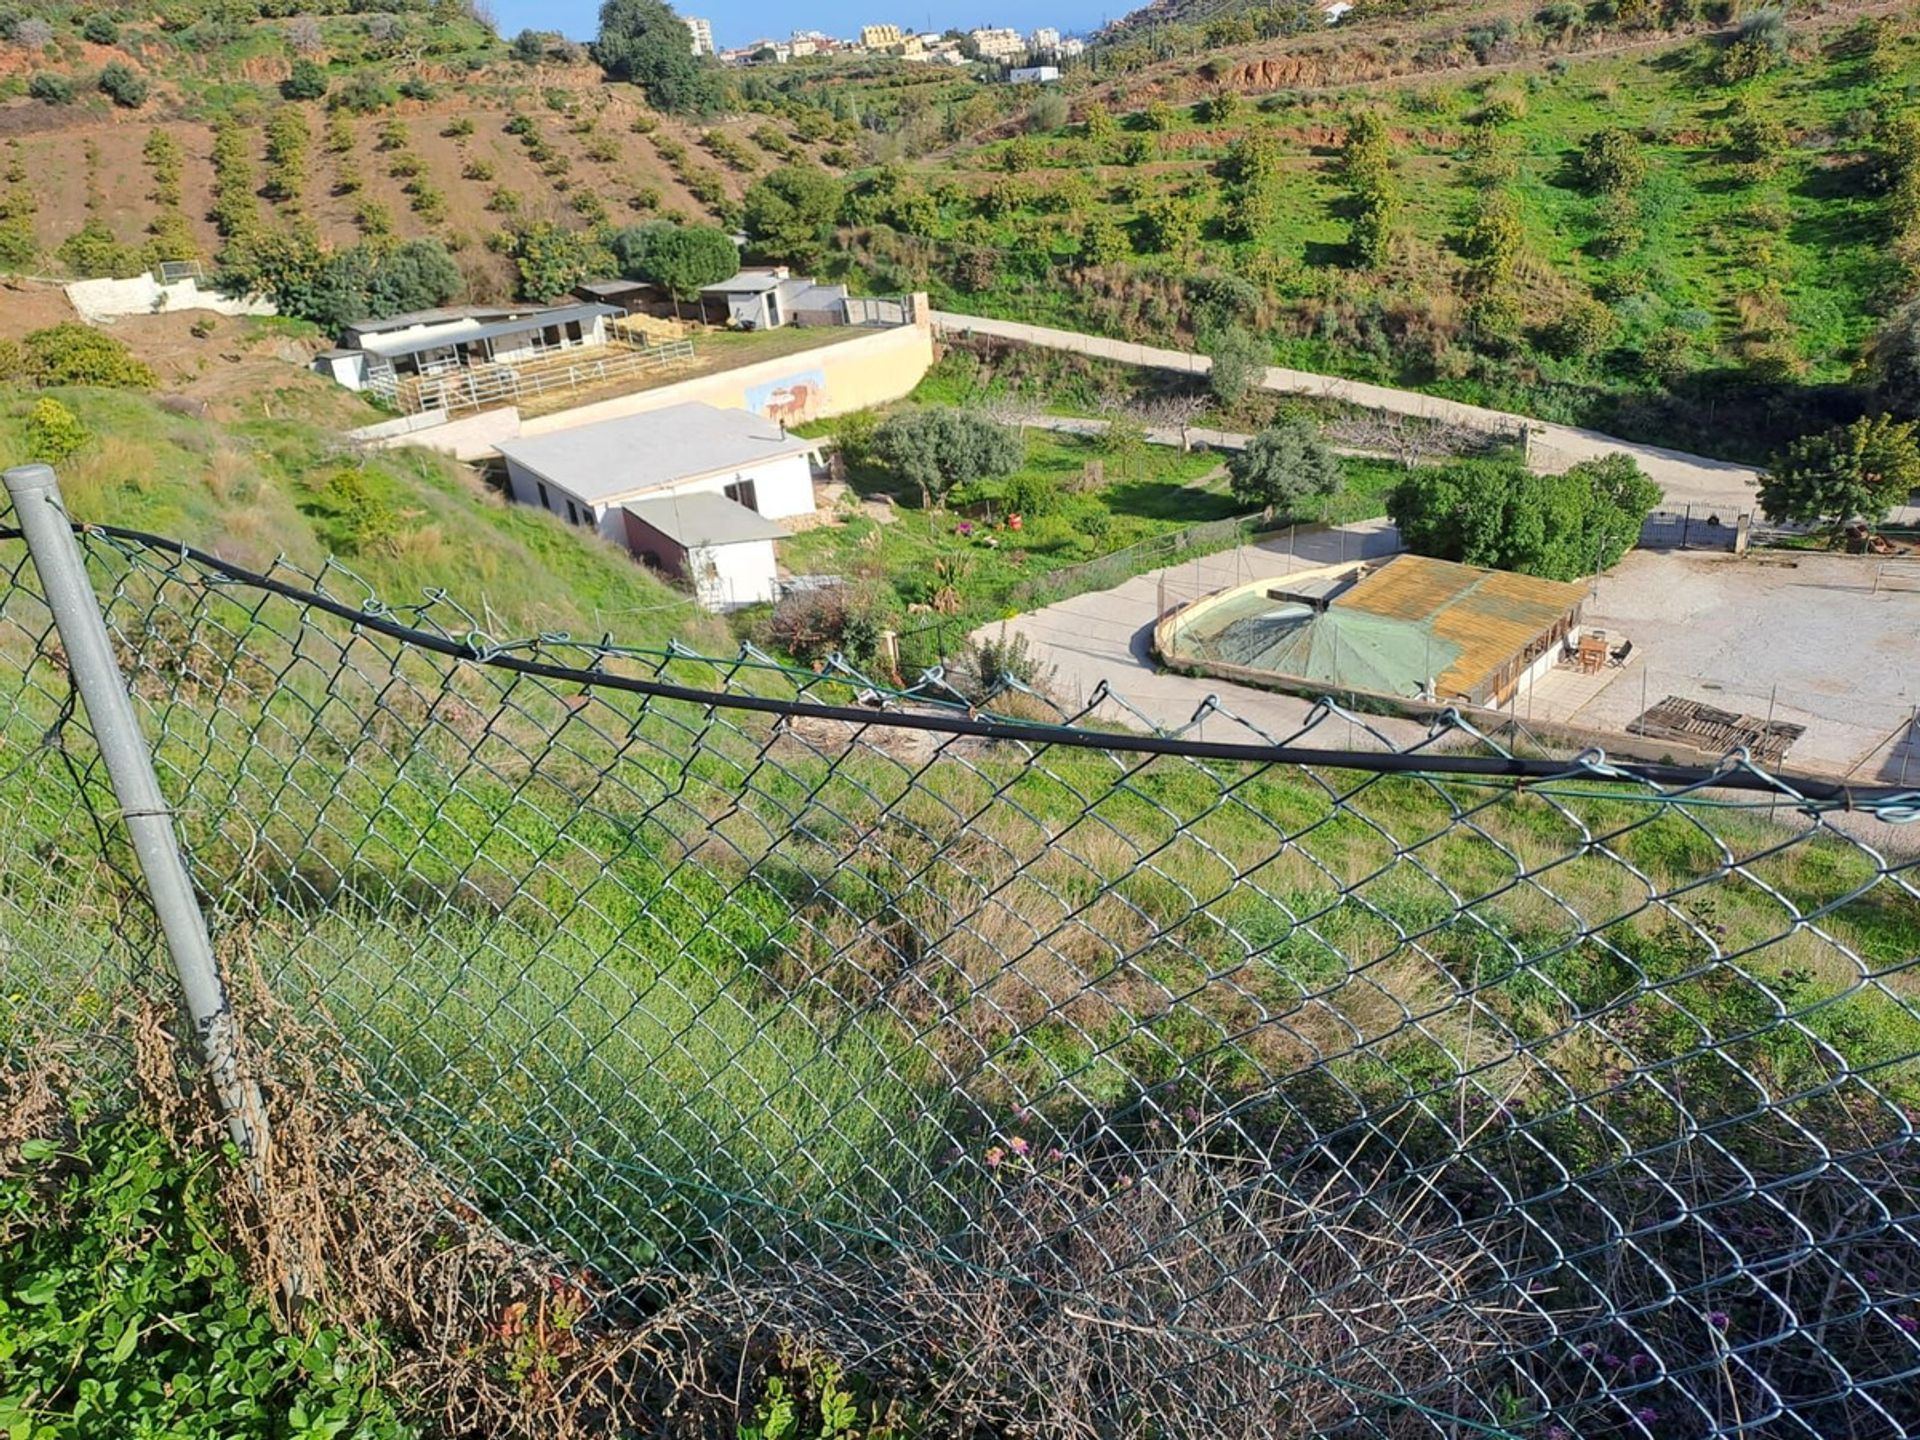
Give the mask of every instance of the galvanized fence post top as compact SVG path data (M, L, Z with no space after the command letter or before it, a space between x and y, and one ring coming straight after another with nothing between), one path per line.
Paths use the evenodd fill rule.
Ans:
M799 671L747 645L731 656L548 635L488 636L447 596L390 606L340 566L258 572L153 535L69 524L37 466L7 477L19 529L0 529L0 988L80 1034L97 1035L100 959L132 943L110 887L116 817L100 815L102 760L162 918L178 899L275 1002L241 1011L267 1066L295 1048L333 1075L337 1104L403 1137L461 1198L515 1240L563 1257L608 1320L636 1299L694 1289L760 1333L805 1332L850 1366L890 1367L998 1434L1655 1440L1743 1436L1891 1440L1920 1433L1920 803L1904 787L1796 777L1738 752L1705 766L1510 751L1451 711L1411 744L1330 700L1278 735L1237 716L1227 685L1171 733L1150 733L1106 685L1068 705L1001 648L957 658L919 631L901 635L907 684L883 686L842 657ZM167 929L183 977L212 974L206 931ZM70 724L69 668L91 727ZM195 1012L231 1015L214 989Z

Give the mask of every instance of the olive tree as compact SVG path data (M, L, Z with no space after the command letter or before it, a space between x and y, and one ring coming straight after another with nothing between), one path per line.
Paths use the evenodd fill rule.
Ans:
M947 407L930 407L897 414L880 426L873 437L872 452L877 459L921 490L923 508L930 509L958 485L1009 474L1023 462L1024 450L1019 432L979 414Z
M1252 438L1245 449L1229 457L1226 463L1231 493L1243 503L1260 507L1268 512L1294 514L1310 501L1327 499L1339 490L1343 477L1341 464L1319 435L1316 426L1302 417L1287 417Z

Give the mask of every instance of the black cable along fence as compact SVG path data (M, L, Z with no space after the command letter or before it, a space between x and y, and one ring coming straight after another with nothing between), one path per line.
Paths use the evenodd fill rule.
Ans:
M957 703L935 674L901 694L854 673L549 637L497 641L443 595L389 607L342 568L254 575L171 542L89 527L80 545L213 936L229 967L256 967L283 1007L338 1039L369 1102L507 1233L571 1257L616 1287L698 1278L760 1322L832 1337L848 1359L932 1372L1000 1432L1063 1435L1906 1436L1920 1431L1920 921L1911 796L1791 780L1732 757L1720 770L1510 758L1457 722L1410 750L1313 750L1316 729L1367 736L1367 719L1323 707L1300 734L1227 743L1001 719ZM16 530L5 532L0 723L0 975L13 1013L96 1034L111 990L165 959L127 881L126 841L34 567Z

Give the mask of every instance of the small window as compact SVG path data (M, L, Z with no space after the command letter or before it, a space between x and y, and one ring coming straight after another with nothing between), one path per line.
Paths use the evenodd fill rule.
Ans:
M758 512L756 482L750 478L728 484L723 490L726 498L748 509Z
M579 516L574 502L570 498L566 505L568 519L570 524L579 524Z
M543 481L536 481L536 489L541 508L552 509L547 489Z

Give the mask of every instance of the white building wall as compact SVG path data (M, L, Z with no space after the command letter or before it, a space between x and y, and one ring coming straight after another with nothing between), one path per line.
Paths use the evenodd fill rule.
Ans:
M707 609L722 610L773 600L777 569L774 541L765 539L688 550L686 562L698 601Z
M792 455L735 471L700 477L674 485L625 494L591 505L552 481L544 481L509 458L507 462L509 489L517 503L542 507L541 488L544 483L546 509L566 520L568 500L572 500L580 524L590 515L595 528L606 538L625 547L626 533L621 507L629 501L699 493L724 494L728 486L743 480L753 480L758 513L771 520L810 513L815 509L810 462L805 455Z

